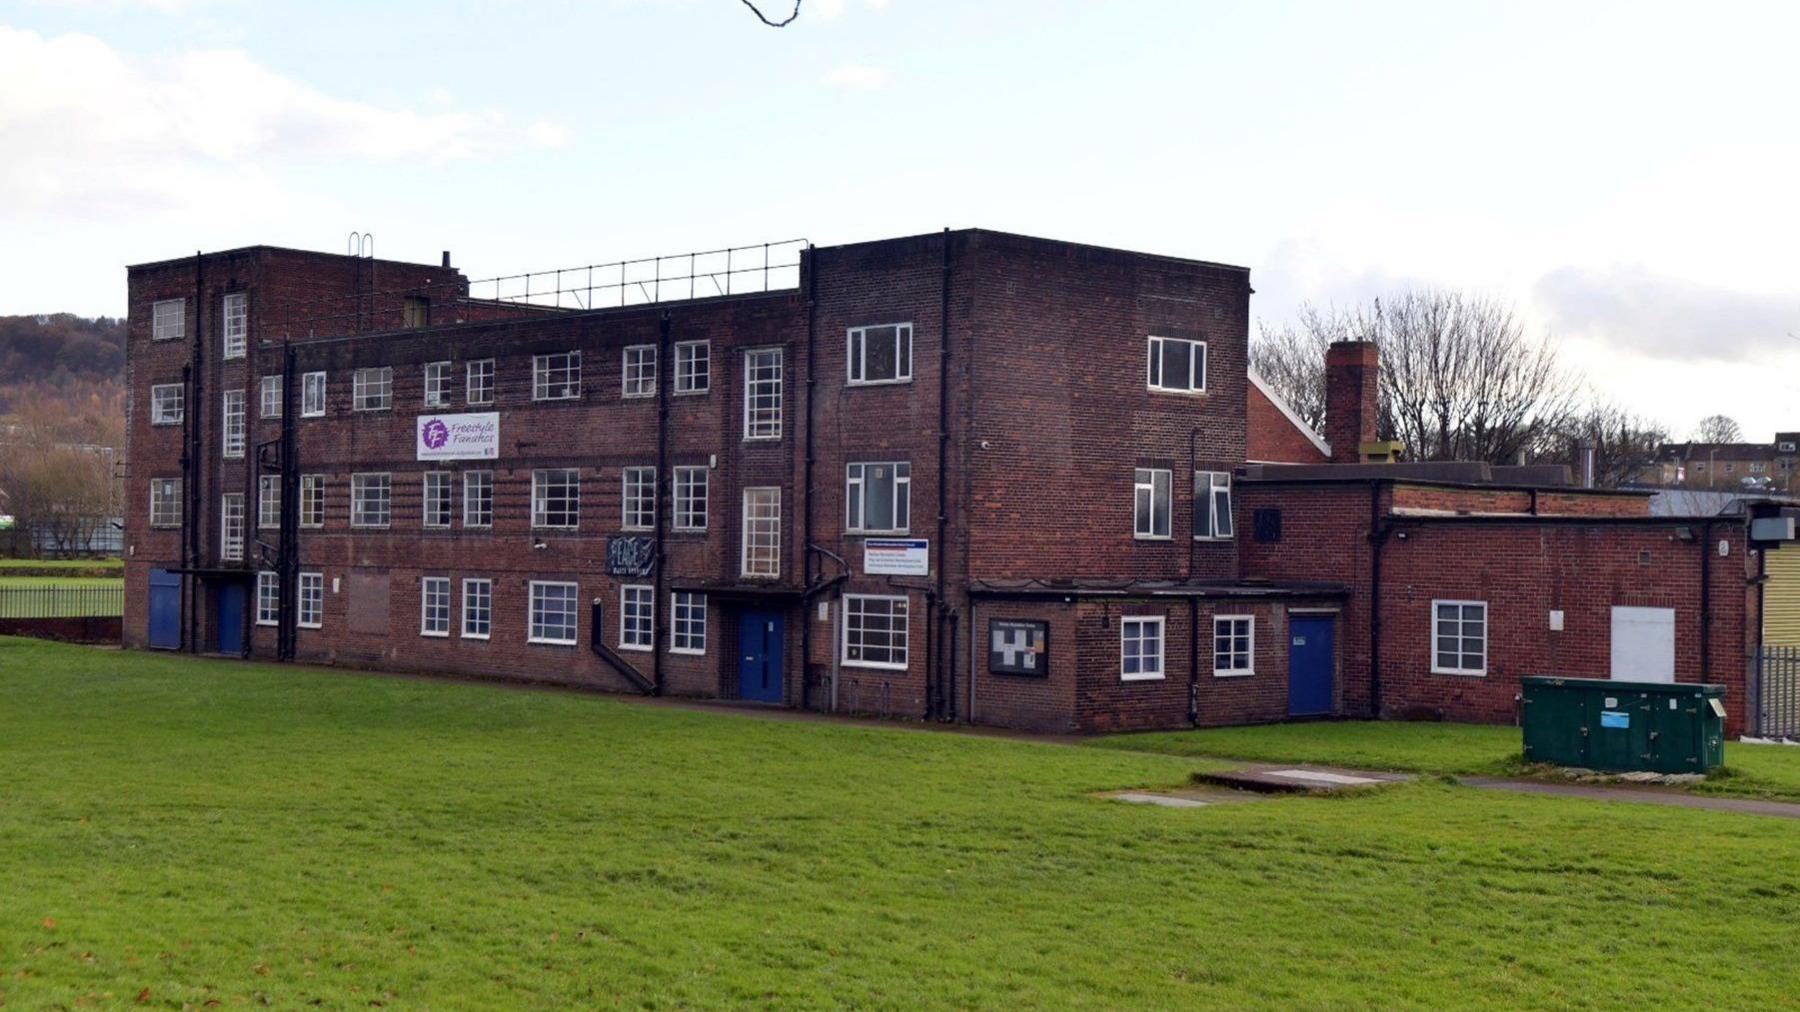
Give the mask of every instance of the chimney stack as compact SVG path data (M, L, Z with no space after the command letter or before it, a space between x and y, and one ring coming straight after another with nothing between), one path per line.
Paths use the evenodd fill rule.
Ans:
M442 253L442 268L450 268L452 265L451 256L451 252L445 249Z
M1378 354L1376 344L1370 341L1341 341L1331 343L1326 353L1326 437L1331 449L1331 462L1336 463L1359 463L1363 461L1363 444L1375 441L1378 418Z

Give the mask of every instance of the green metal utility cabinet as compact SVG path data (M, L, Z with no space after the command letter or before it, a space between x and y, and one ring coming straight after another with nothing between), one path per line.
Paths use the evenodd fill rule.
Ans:
M1662 773L1703 773L1723 764L1725 686L1713 684L1634 682L1533 676L1522 678L1524 755L1527 761L1611 771L1646 771Z

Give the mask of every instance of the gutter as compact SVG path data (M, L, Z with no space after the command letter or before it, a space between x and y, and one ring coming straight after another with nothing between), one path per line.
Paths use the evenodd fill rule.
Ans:
M936 523L937 561L934 597L936 604L936 621L941 623L950 618L952 610L943 604L944 584L945 533L947 526L947 451L949 439L949 417L948 413L951 273L950 231L947 226L942 233L942 264L941 268L938 409L937 493L938 505ZM931 715L934 695L943 702L937 707L949 720L955 720L955 651L953 647L945 652L946 661L938 661L928 645L928 669L934 664L939 668L935 686L928 672L927 711ZM932 605L928 603L928 614L932 613ZM927 635L931 633L928 619Z
M1368 536L1371 548L1369 637L1370 662L1369 675L1369 700L1371 715L1374 719L1381 719L1381 572L1382 550L1392 530L1391 525L1383 523L1380 514L1380 488L1382 479L1373 479L1369 482L1370 496L1370 532Z
M812 577L813 527L814 420L817 304L816 291L817 264L814 249L809 245L802 257L807 298L806 374L804 424L803 488L807 491L804 497L802 544L802 585L810 585ZM806 613L806 604L812 592L803 592L800 613L800 709L810 709L810 680L811 624ZM837 649L835 638L831 647L834 657Z
M673 479L668 467L667 450L670 387L675 366L670 339L672 320L672 312L665 310L660 314L657 356L657 452L655 476L655 569L652 613L654 617L651 685L647 694L661 695L663 679L663 660L668 642L671 606L666 607L666 529L674 506ZM671 493L664 497L661 490L666 487Z
M612 667L636 687L644 695L657 695L658 685L646 677L627 661L605 645L602 634L597 625L590 623L590 650Z

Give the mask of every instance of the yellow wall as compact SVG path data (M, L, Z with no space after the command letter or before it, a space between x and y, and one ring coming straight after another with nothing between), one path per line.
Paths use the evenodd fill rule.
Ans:
M1800 646L1800 542L1778 550L1766 552L1766 573L1768 578L1764 590L1764 644L1774 646Z

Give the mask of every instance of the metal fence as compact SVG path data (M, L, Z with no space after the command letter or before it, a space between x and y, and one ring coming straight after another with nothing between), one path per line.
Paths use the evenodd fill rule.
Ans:
M1752 734L1762 737L1800 738L1800 647L1765 646L1758 659L1757 675L1750 702Z
M21 587L0 587L0 618L121 617L123 613L123 584L116 586L68 586L48 585Z

